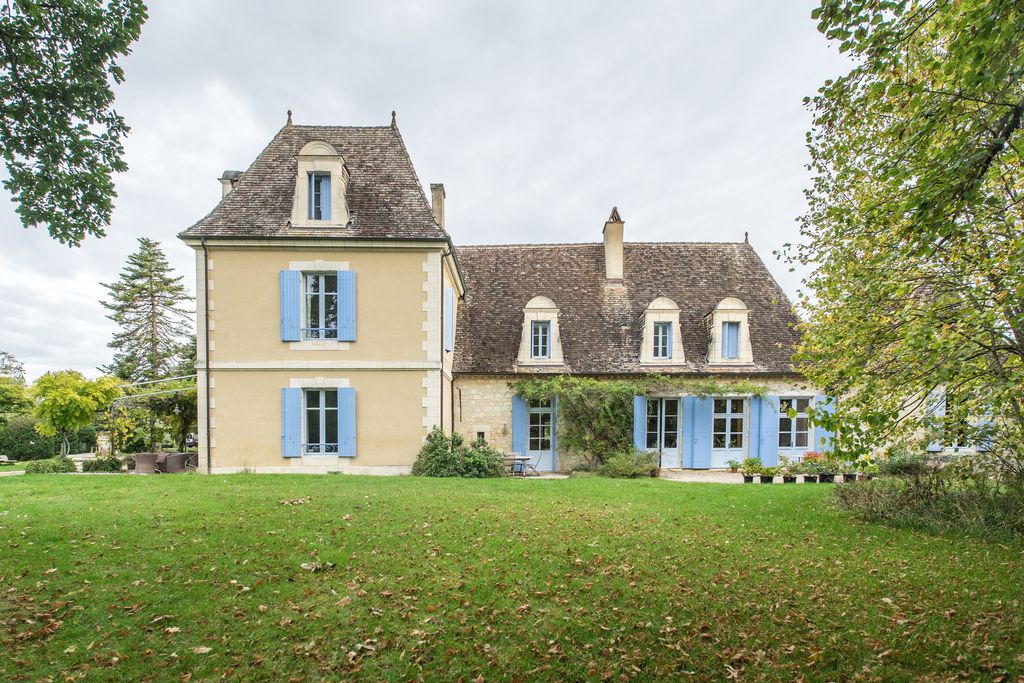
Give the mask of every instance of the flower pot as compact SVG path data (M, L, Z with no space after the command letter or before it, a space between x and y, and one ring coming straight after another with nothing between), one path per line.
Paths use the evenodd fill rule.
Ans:
M753 483L754 478L753 475L743 475L743 482L746 483Z
M730 473L736 473L738 472L738 468L734 467L731 467L730 469Z
M760 475L760 483L765 484L769 484L773 483L774 477L764 476L766 475Z
M856 481L858 477L856 473L845 473L842 475L844 483L850 483Z
M836 474L819 474L819 483L834 483Z
M866 474L858 474L857 476L857 480L860 481L868 481L872 479L874 475Z
M804 479L804 483L817 483L818 479L817 475L810 475L806 474L803 475Z
M783 483L786 484L792 483L796 483L797 479L797 477L792 475L786 475L788 476L783 476Z

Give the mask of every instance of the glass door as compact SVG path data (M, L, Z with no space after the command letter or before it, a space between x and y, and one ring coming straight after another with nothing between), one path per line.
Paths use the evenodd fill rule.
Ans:
M658 451L660 458L660 468L680 468L680 452L679 448L680 438L680 398L649 398L647 404L646 447L648 451Z
M745 430L745 408L746 400L741 398L716 398L713 402L713 419L711 468L724 468L728 460L742 460L745 456L744 440Z
M551 400L531 400L528 404L527 412L528 426L528 435L527 453L531 458L532 465L539 471L553 471L554 463L552 448L553 410Z

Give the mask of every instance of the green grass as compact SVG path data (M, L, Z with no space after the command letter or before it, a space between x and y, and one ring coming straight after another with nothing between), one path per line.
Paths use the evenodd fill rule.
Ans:
M464 481L330 476L45 476L0 478L0 680L82 679L97 680L314 680L318 679L441 680L721 679L734 674L746 680L830 680L991 679L1024 675L1024 549L857 523L827 505L829 486L739 486L605 479Z

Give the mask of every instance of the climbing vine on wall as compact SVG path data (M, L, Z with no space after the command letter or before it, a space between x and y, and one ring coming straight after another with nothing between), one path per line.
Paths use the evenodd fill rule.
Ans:
M704 397L734 394L764 396L767 392L767 386L743 380L730 381L668 377L661 375L649 375L634 379L600 379L578 376L558 375L553 377L524 379L512 384L513 391L526 400L558 397L558 438L561 446L585 458L593 467L603 463L609 455L632 448L633 397L637 395L689 395Z

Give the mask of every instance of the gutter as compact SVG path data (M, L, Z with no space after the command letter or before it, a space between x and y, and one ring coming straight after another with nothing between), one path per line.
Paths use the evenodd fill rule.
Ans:
M211 438L210 434L211 430L210 385L211 376L210 353L209 295L208 278L209 269L208 265L209 259L209 254L205 238L200 241L203 250L204 286L204 360L204 371L206 376L205 387L205 408L206 428L205 432L206 450L206 466L207 474L212 473Z

